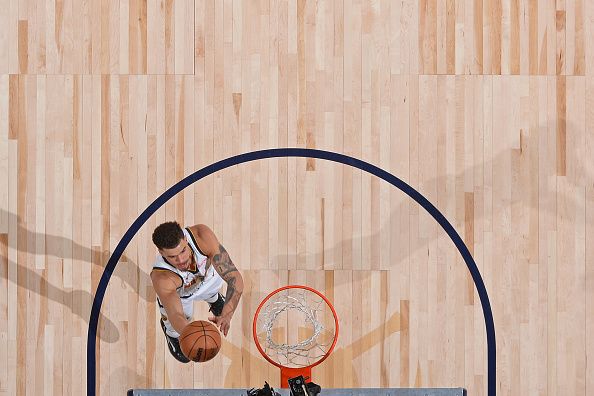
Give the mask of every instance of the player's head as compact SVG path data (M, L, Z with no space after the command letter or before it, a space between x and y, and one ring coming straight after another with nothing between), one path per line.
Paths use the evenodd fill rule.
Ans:
M154 230L152 237L153 242L158 249L160 254L167 260L167 262L181 270L187 270L191 263L192 252L185 238L181 226L175 221L173 222L167 222L160 225Z
M181 227L177 221L163 223L156 227L152 235L152 240L155 245L159 250L166 249L172 249L178 246L181 240L185 238Z

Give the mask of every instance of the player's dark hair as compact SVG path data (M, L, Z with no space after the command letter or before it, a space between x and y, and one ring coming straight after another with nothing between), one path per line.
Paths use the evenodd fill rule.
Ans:
M175 221L163 223L156 227L152 235L152 240L158 249L172 249L178 246L180 242L184 237L184 235L181 226Z

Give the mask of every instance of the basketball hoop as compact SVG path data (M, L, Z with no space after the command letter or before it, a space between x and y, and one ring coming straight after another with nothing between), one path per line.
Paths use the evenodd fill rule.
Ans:
M337 341L339 327L337 315L333 306L327 298L316 290L306 286L290 285L275 290L262 300L255 313L253 323L253 335L256 346L265 359L272 364L280 368L281 374L281 388L288 388L288 379L301 375L305 378L311 378L311 369L325 360L331 353Z

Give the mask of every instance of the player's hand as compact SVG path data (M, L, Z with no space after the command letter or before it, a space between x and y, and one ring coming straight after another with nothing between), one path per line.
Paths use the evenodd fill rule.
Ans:
M230 315L222 315L220 316L214 316L208 317L208 320L216 325L224 336L227 336L230 326L230 322L231 318Z

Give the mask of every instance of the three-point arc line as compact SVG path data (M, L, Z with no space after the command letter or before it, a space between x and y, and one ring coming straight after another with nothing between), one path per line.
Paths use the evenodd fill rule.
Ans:
M455 229L436 207L421 194L405 182L388 172L376 166L361 160L345 155L333 152L320 150L299 148L276 148L249 152L224 159L203 168L186 177L171 187L151 203L132 224L121 239L110 257L97 287L92 306L89 323L87 345L87 395L94 396L96 385L96 338L99 315L103 299L111 276L123 252L134 236L149 218L170 199L185 188L201 179L214 173L232 166L261 159L285 157L302 157L313 158L331 161L354 167L374 175L391 184L405 193L425 209L440 225L450 237L462 256L470 272L480 300L484 316L487 344L487 373L488 379L487 386L488 396L496 396L496 342L493 316L487 292L479 270L470 252Z

